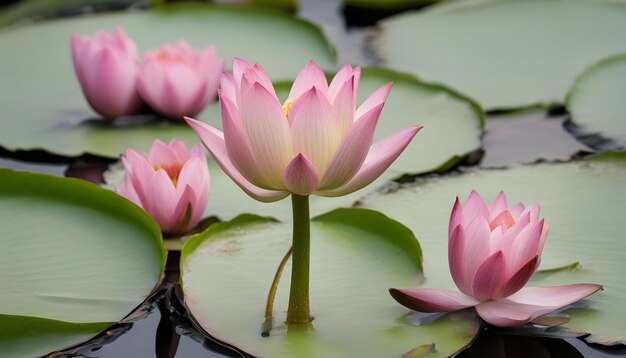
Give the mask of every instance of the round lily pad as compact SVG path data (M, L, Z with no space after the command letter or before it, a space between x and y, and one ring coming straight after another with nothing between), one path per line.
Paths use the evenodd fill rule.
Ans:
M311 197L311 210L313 214L320 214L338 207L347 207L363 196L393 179L408 174L418 174L435 171L445 171L456 165L469 154L480 147L480 138L483 132L484 123L482 111L475 103L447 88L422 82L412 76L382 69L364 69L359 88L358 97L359 103L381 86L392 81L394 84L376 129L375 140L379 140L399 130L414 124L424 124L424 128L391 167L376 181L366 188L346 196L334 198ZM216 215L223 219L229 219L243 212L262 213L280 218L290 218L291 208L289 201L285 200L272 203L260 203L250 198L211 160L209 164L212 182L206 216ZM121 181L123 176L118 167L110 173L108 182L112 184ZM215 108L212 119L207 121L221 130L221 121L219 111ZM286 97L290 86L283 84L277 86L279 96Z
M508 109L539 104L562 103L569 88L577 75L588 66L604 57L626 51L626 42L623 35L626 31L626 2L605 0L596 1L578 0L528 0L524 1L506 0L485 0L481 1L451 2L420 12L402 14L382 22L382 33L379 44L379 54L389 67L417 74L427 80L445 83L474 98L487 109Z
M623 97L626 92L626 54L622 54L605 59L593 65L580 76L568 94L566 105L574 123L587 133L599 134L616 141L622 146L626 146L626 102Z
M244 7L212 6L200 4L162 6L157 10L128 12L43 22L38 24L6 29L0 32L0 47L8 50L0 52L0 119L0 145L8 149L43 149L56 154L74 156L87 153L108 157L117 157L129 147L146 150L157 137L166 141L172 138L196 142L196 136L184 123L156 122L142 123L140 118L127 118L125 122L136 125L112 125L101 120L89 107L84 98L73 70L70 52L70 33L93 34L99 29L111 30L120 26L134 40L140 50L155 48L166 42L174 42L184 38L193 46L200 47L214 44L220 57L225 58L228 67L234 55L263 65L274 80L291 80L310 59L314 59L323 68L331 70L335 67L333 52L320 29L309 23L279 11ZM218 122L218 117L211 116L211 121Z
M462 174L421 182L416 186L385 194L373 195L364 203L364 207L380 210L410 227L419 239L424 251L425 279L421 287L453 288L454 284L449 273L447 258L447 231L450 212L456 196L464 199L472 189L478 190L486 201L493 200L501 189L506 192L510 205L521 201L526 204L540 203L542 215L550 226L550 231L543 255L540 269L564 267L574 267L566 270L557 270L536 276L535 285L561 285L577 283L599 283L606 288L565 312L571 316L571 321L565 327L593 333L587 340L600 343L626 342L624 329L626 288L626 242L623 237L626 232L626 222L623 215L626 210L626 153L608 153L571 163L530 165L504 170L499 169L474 171ZM570 266L577 261L578 265Z
M279 284L274 305L273 327L268 337L262 337L265 302L276 268L291 244L291 226L265 217L242 215L229 222L218 224L191 238L183 247L181 263L182 283L185 301L193 316L208 334L254 356L277 357L331 357L369 357L400 356L422 346L434 343L436 348L435 356L447 356L468 344L479 328L475 316L466 314L450 315L425 326L416 325L408 313L389 296L388 287L396 285L416 285L421 277L421 253L418 242L407 228L375 211L360 209L339 209L312 219L311 262L311 313L314 317L310 326L289 326L285 324L290 277L290 261L286 266Z
M80 180L60 178L43 175L0 170L0 225L2 232L0 244L0 352L8 357L34 357L86 340L124 317L143 302L161 278L165 262L165 252L158 227L140 208L111 192Z

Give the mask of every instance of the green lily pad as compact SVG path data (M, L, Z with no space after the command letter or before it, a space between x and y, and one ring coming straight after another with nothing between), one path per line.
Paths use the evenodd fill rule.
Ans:
M72 66L69 41L71 32L93 34L99 29L109 30L121 26L141 49L155 48L166 42L174 42L184 37L193 46L215 45L219 56L225 58L228 67L234 55L263 64L274 80L292 80L310 59L315 59L321 67L331 70L335 67L333 52L320 29L309 23L279 11L244 7L212 6L197 4L165 6L154 11L139 11L52 21L0 31L0 47L10 50L0 52L0 90L3 94L0 98L0 145L10 150L25 149L43 149L56 154L72 156L88 153L106 157L117 157L129 147L144 150L149 148L155 138L167 141L172 138L195 142L197 136L183 123L155 122L125 126L113 126L100 120L84 121L97 116L88 106L82 94ZM218 117L212 116L210 121L219 122ZM33 50L42 55L31 55Z
M480 138L483 132L484 124L483 113L475 103L447 88L422 82L412 76L387 70L370 68L363 71L358 94L361 102L377 88L393 80L394 85L378 124L375 135L375 140L379 140L394 132L419 122L425 126L395 163L377 180L365 189L343 197L329 198L311 197L311 210L314 216L338 207L348 207L363 196L393 179L408 174L418 174L435 171L440 172L448 170L480 147ZM243 212L262 213L284 219L290 218L291 208L289 201L285 200L273 203L260 203L250 198L224 174L214 162L210 160L211 179L212 183L206 216L216 215L223 219L230 219ZM123 176L118 167L107 175L109 184L121 182ZM277 87L279 96L287 97L289 85L282 84ZM209 123L221 129L221 120L210 120ZM214 109L213 118L221 118L218 110Z
M342 0L343 4L351 6L356 6L366 8L381 9L389 9L400 8L400 9L413 7L424 6L432 4L442 0Z
M379 51L388 66L420 75L427 80L445 83L472 97L488 109L507 109L540 104L562 103L569 88L577 75L589 65L604 57L626 51L626 42L623 35L626 31L626 1L552 0L529 0L525 1L507 0L486 0L482 1L450 2L418 13L406 13L383 21Z
M579 126L587 133L597 133L605 137L616 140L621 146L626 146L626 101L624 101L624 93L626 93L626 53L605 59L593 65L580 76L568 94L566 105L574 123Z
M432 356L447 356L468 344L477 332L479 326L475 316L466 314L452 315L441 318L426 326L413 325L405 310L389 296L388 287L396 285L415 285L421 279L421 250L413 234L404 226L375 211L360 209L339 209L312 219L311 262L311 313L315 317L310 327L285 325L290 277L290 262L285 268L278 288L274 305L274 325L269 337L261 337L266 297L277 266L291 244L291 225L280 223L268 218L250 215L242 215L229 222L218 224L191 238L183 247L181 263L182 283L186 303L195 318L207 333L252 355L271 357L369 357L400 356L420 346L435 343L436 351Z
M2 232L0 243L0 350L5 357L29 357L43 355L50 351L83 341L123 318L145 299L161 278L165 262L165 253L157 225L139 208L117 195L81 180L60 178L43 175L0 170L0 225Z
M604 285L605 289L585 300L576 308L565 311L572 317L566 327L592 333L588 341L602 343L626 342L624 329L626 288L626 250L624 213L626 209L626 153L608 153L571 163L530 165L504 170L484 170L422 182L413 187L373 196L364 203L364 207L383 211L393 218L407 224L420 239L425 258L425 281L421 286L448 288L455 287L448 270L447 255L447 232L449 215L456 196L465 198L472 189L477 189L486 200L492 200L501 189L505 191L511 204L518 202L529 204L536 202L541 205L542 213L551 229L542 258L541 269L562 268L578 262L576 269L554 270L548 275L544 272L536 277L536 285L560 285L578 283L596 283Z

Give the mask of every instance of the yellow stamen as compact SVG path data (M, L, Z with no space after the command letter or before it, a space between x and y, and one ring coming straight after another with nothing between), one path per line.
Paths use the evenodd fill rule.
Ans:
M295 101L295 98L294 98L286 100L282 107L286 117L288 117L290 111L292 106Z

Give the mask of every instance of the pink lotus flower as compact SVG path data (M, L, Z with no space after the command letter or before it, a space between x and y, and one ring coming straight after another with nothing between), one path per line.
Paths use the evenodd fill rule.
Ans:
M234 59L233 74L222 74L220 100L224 133L202 122L188 118L184 118L196 132L222 169L247 193L255 199L266 202L279 200L292 193L299 195L341 196L363 188L384 172L406 147L421 127L417 125L407 128L389 136L372 146L374 131L385 101L391 88L391 82L377 90L356 109L356 94L362 69L346 65L336 75L329 85L322 71L312 60L298 75L284 104L277 98L273 85L263 68L257 64L253 66L242 60Z
M181 119L184 115L193 116L202 111L211 100L215 98L219 81L219 77L223 70L224 61L216 57L214 46L209 46L203 51L192 48L184 41L180 41L173 46L166 44L154 52L146 52L141 63L137 82L139 93L152 109L170 118Z
M473 191L462 206L457 198L452 211L449 227L448 256L450 270L455 283L461 292L439 289L390 289L391 295L400 303L408 308L423 312L450 312L474 306L479 315L490 324L498 326L516 326L525 324L538 317L578 301L598 291L602 286L594 284L577 284L564 286L524 287L539 266L541 255L549 229L543 219L539 220L539 206L535 204L526 208L521 203L509 209L505 195L501 192L491 205L487 206L477 192Z
M92 39L75 34L71 35L71 49L74 68L85 96L88 102L94 110L106 118L113 118L117 116L137 113L143 104L136 89L136 81L138 54L135 44L127 37L121 29L117 29L108 34L99 30Z
M209 173L205 156L199 144L188 150L185 144L181 141L173 140L167 145L156 139L149 154L135 152L130 148L122 159L125 170L125 182L116 187L116 192L144 209L159 225L163 232L171 234L183 233L197 225L206 206L210 182Z

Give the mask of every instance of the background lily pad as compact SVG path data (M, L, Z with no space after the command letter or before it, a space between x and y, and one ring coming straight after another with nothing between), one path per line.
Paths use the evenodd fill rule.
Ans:
M378 53L390 67L417 74L427 80L445 83L474 98L487 109L505 109L539 104L562 103L568 90L575 78L584 68L604 57L626 51L626 42L623 35L626 31L626 1L551 0L491 0L479 1L451 2L417 13L406 13L383 21Z
M5 357L33 357L84 340L123 318L145 299L161 277L165 262L165 253L157 225L139 208L115 194L80 180L59 178L43 175L0 170L0 225L2 232L0 243L0 350Z
M587 133L596 133L608 138L616 140L621 146L626 146L626 101L624 95L626 91L626 54L621 54L598 62L585 71L577 80L568 95L566 105L574 123Z
M364 357L399 356L418 346L435 343L437 348L435 356L447 356L469 343L479 327L473 315L453 315L438 320L426 327L413 325L406 311L391 298L387 291L390 286L418 284L421 274L421 251L415 238L407 228L377 212L361 209L339 209L312 220L311 283L311 308L314 319L311 327L287 327L284 323L287 306L290 275L290 262L285 269L277 293L274 308L274 327L269 338L262 338L261 333L266 296L278 263L289 248L291 240L291 225L258 216L242 215L229 222L218 224L191 238L183 248L181 263L182 284L187 305L198 322L211 335L256 356L283 356L314 357L329 356Z
M185 37L194 47L215 44L219 56L224 57L229 67L233 56L261 63L274 80L292 80L310 59L314 59L325 69L332 70L335 66L333 52L320 30L311 24L279 11L246 7L214 6L199 4L161 6L159 10L128 12L47 22L0 31L0 47L10 50L0 52L0 89L3 94L0 98L0 145L8 149L43 149L56 154L75 156L86 153L109 157L117 157L129 147L147 149L155 138L194 140L195 136L184 123L146 123L129 126L111 126L99 120L85 121L90 118L97 118L84 99L73 71L70 55L69 41L71 32L92 34L99 29L109 30L121 26L135 41L140 50L157 47L166 42L174 42ZM39 55L32 55L34 48Z
M379 140L392 133L408 126L419 123L425 126L396 162L376 181L367 188L346 196L335 198L310 197L313 216L342 206L347 207L360 198L394 178L400 177L407 173L416 174L434 171L445 171L456 165L470 153L478 149L484 125L483 115L481 110L475 103L451 90L441 86L424 83L411 76L383 69L364 69L357 100L362 101L379 87L393 80L394 85L376 129L375 140ZM220 170L214 162L210 161L212 183L206 216L216 215L223 219L229 219L243 212L262 213L280 218L290 219L291 207L288 200L271 203L260 203L249 197ZM221 119L218 108L212 108L207 115L212 117L208 122L221 129ZM107 181L111 184L122 181L123 175L118 167L109 173ZM282 84L277 86L279 95L287 96L289 85Z
M626 342L623 327L626 311L624 306L626 281L626 250L624 213L626 209L626 153L607 153L574 163L529 165L507 170L483 170L421 182L414 187L398 190L392 193L372 196L363 206L384 212L393 218L408 225L420 240L424 254L424 271L426 278L422 286L437 287L454 287L448 268L447 257L447 228L450 212L456 196L464 199L473 188L477 189L486 200L493 200L500 190L506 191L510 205L520 201L529 204L536 202L541 205L542 215L552 227L544 250L541 269L567 266L577 261L581 267L571 270L561 270L550 275L541 275L535 283L541 285L557 285L586 282L604 284L605 290L582 302L579 307L566 311L573 318L567 327L592 333L589 341L603 343Z

